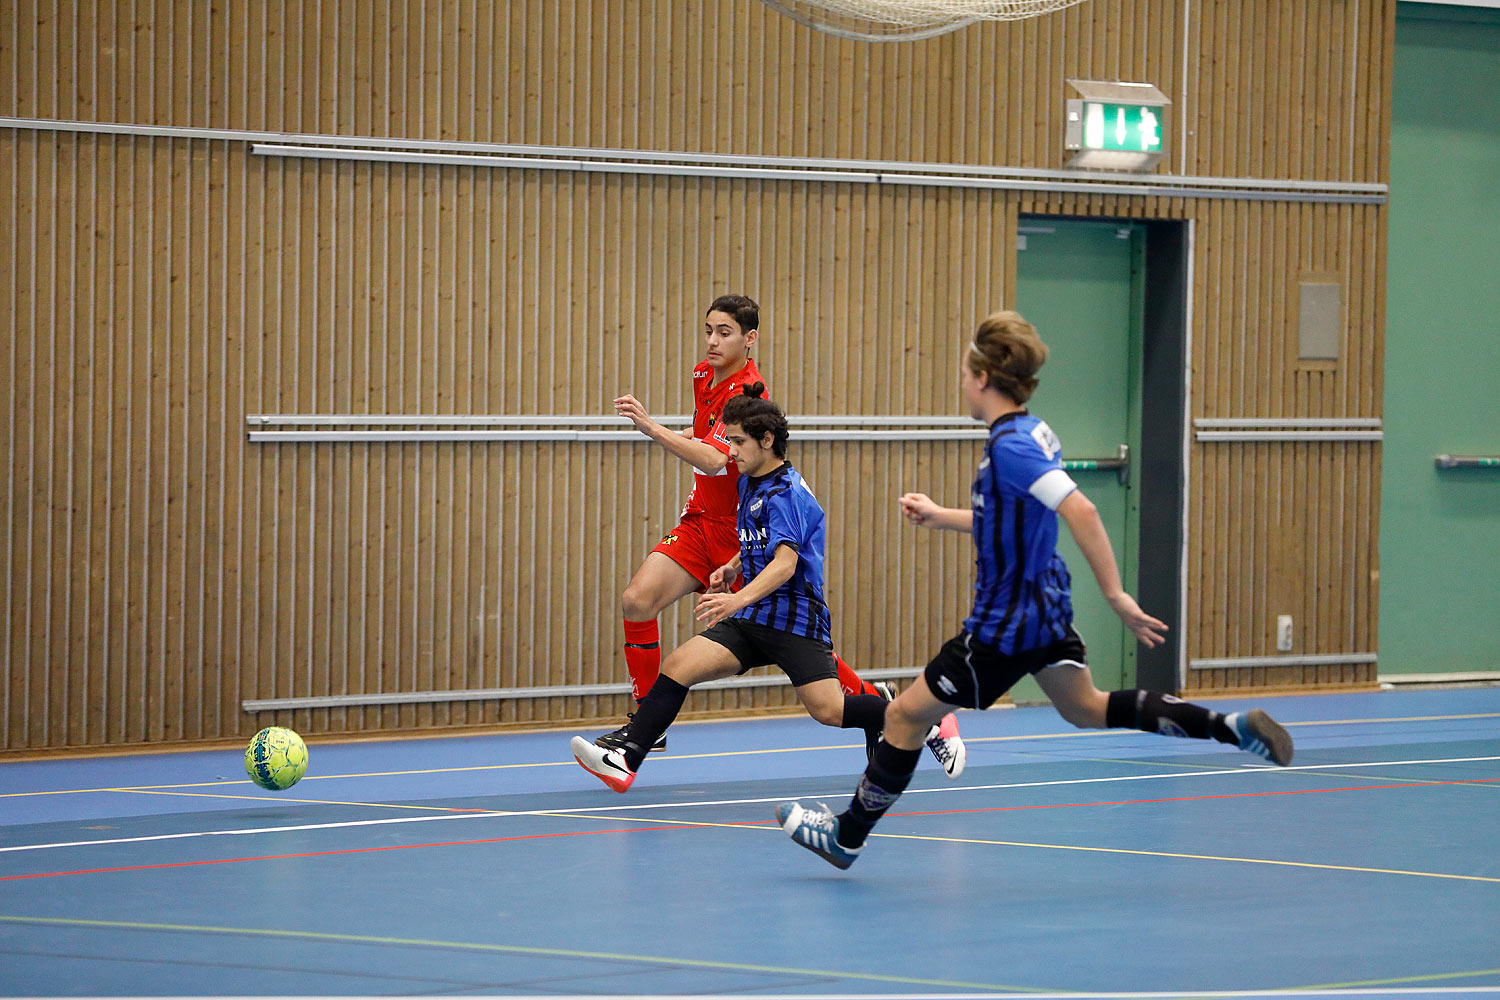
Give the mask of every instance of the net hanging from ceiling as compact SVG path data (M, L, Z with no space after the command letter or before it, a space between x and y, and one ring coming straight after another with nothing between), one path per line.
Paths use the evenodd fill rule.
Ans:
M762 0L766 5L804 24L829 34L863 41L909 41L941 35L983 20L1018 20L1065 9L1085 0Z

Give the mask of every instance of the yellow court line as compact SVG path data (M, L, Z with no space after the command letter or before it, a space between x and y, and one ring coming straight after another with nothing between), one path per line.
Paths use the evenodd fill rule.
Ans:
M871 837L952 843L1023 847L1056 850L1217 861L1367 873L1403 875L1443 879L1472 881L1500 884L1500 878L1479 876L1316 863L1254 858L1203 855L1183 853L1101 847L1035 843L963 838L881 833L872 833Z
M871 832L870 837L879 838L1005 846L1202 860L1208 860L1369 873L1405 875L1433 878L1500 883L1500 878L1291 861L1099 847L898 834ZM782 831L780 826L767 824L746 824L672 820L655 817L627 817L602 814L577 814L558 812L549 812L544 815L568 818L633 822L687 826L768 831Z
M1486 969L1461 972L1443 973L1403 977L1311 985L1297 988L1307 990L1342 989L1364 987L1373 987L1419 983L1437 980L1448 980L1483 976L1500 975L1500 969Z
M40 917L0 914L0 922L38 924L50 926L84 927L234 935L362 944L391 945L551 957L590 959L732 971L740 971L913 985L958 988L998 992L1042 993L1047 991L1035 988L835 970L775 966L659 956L428 939L413 939L383 936L206 925L194 925Z
M490 810L458 809L450 807L427 806L404 804L364 802L299 798L291 801L309 804L325 804L377 808L400 809L457 813L482 813ZM106 790L116 792L155 795L164 795L242 800L263 803L277 801L263 796L176 791L169 788L139 788L123 787Z
M1120 764L1147 765L1165 768L1176 768L1206 771L1222 771L1222 765L1184 763L1173 760L1153 760L1138 758L1101 758L1080 756L1068 758L1073 761ZM1299 769L1295 773L1311 776L1353 780L1364 780L1399 783L1412 782L1412 776L1385 776L1353 771L1343 771L1335 772ZM1500 790L1500 783L1492 782L1453 780L1444 783ZM1275 773L1278 769L1263 767L1254 769Z
M781 826L767 823L763 824L727 823L704 821L686 821L647 816L614 816L603 814L580 814L564 812L545 812L536 814L547 817L570 818L607 821L632 822L657 825L663 824L676 826L751 830L783 832Z
M1452 721L1495 718L1500 718L1500 713L1474 713L1466 714L1397 717L1333 720L1317 720L1283 723L1288 728L1297 727L1335 725L1354 725L1368 723L1390 723L1436 721Z
M315 781L360 778L410 776L518 769L573 766L576 762L568 760L377 772L364 772L330 775L308 775L303 781ZM0 793L0 798L130 791L144 791L254 784L247 779L115 788L61 789L56 790ZM656 760L690 760L864 748L864 744L850 744L760 749L660 756ZM1500 718L1500 713L1474 713L1455 715L1397 717L1365 719L1325 720L1286 723L1287 727L1323 726ZM1135 731L1124 729L1078 730L1057 733L966 738L968 744L1104 737Z

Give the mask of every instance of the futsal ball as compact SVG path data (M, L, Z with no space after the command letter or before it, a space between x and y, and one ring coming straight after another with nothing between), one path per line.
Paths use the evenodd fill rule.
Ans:
M285 790L299 781L306 773L308 762L308 750L302 738L294 731L281 727L268 727L255 734L246 749L244 759L246 772L255 783L269 790Z

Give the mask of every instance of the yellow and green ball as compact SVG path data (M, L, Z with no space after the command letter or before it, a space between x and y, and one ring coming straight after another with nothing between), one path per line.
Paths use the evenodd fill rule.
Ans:
M273 726L260 730L251 740L246 749L244 758L246 772L255 783L269 790L284 790L291 787L305 775L308 763L308 752L305 743L297 733L287 728Z

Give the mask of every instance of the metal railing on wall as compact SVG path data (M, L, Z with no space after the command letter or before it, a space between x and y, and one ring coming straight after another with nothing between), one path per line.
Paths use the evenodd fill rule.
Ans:
M246 416L248 440L255 442L413 442L428 441L647 442L646 438L624 417L559 414L505 415L338 415L280 414ZM798 416L793 417L793 439L805 441L983 440L988 432L983 425L969 418L953 416ZM676 414L654 418L665 427L687 427L692 416ZM320 427L316 430L272 429L288 427Z
M1379 441L1383 439L1382 420L1378 418L1295 418L1231 417L1227 418L1198 418L1193 420L1194 438L1201 442L1290 442ZM1188 670L1198 670L1280 667L1315 667L1376 663L1377 654L1366 652L1307 654L1200 658L1187 661Z
M248 142L252 155L265 156L475 166L508 169L885 184L1170 197L1381 205L1387 202L1388 186L1384 183L1158 174L1134 176L1111 172L952 163L698 153L674 151L405 139L398 137L343 136L0 116L0 128Z
M1376 653L1352 653L1275 655L1190 659L1188 663L1189 669L1197 670L1279 667L1301 667L1334 666L1375 663L1378 658Z
M647 439L623 417L562 414L456 415L253 414L245 416L248 440L255 443L336 442L608 442L647 443ZM987 438L987 427L968 417L940 415L794 415L791 437L803 441L978 441ZM1063 460L1065 471L1114 471L1123 483L1128 482L1130 458L1128 446L1121 444L1114 456ZM674 414L654 418L665 427L686 427L692 422L689 415Z
M1381 418L1197 418L1192 421L1197 441L1243 442L1264 441L1378 441L1384 439Z
M498 700L518 700L631 694L629 682L612 683L413 692L386 692L370 694L336 695L243 700L240 706L245 713L298 709L362 707L377 705L435 704ZM786 686L791 681L784 673L777 672L723 679L694 685L693 691L706 691ZM922 667L862 669L858 676L871 681L913 678L923 671Z
M587 442L650 443L626 418L610 415L542 414L387 414L254 414L245 416L248 440L258 443L359 442ZM983 441L989 429L972 418L944 415L803 415L793 417L796 440L851 441ZM336 695L242 700L242 710L248 713L280 710L618 695L630 693L629 684L619 683ZM1129 481L1130 449L1122 443L1114 456L1063 460L1064 470L1080 472L1115 472L1123 485ZM787 684L786 676L778 674L729 678L700 685L695 690L745 689ZM872 680L915 678L921 666L865 670L860 675ZM676 413L656 418L665 426L689 426L692 417Z

